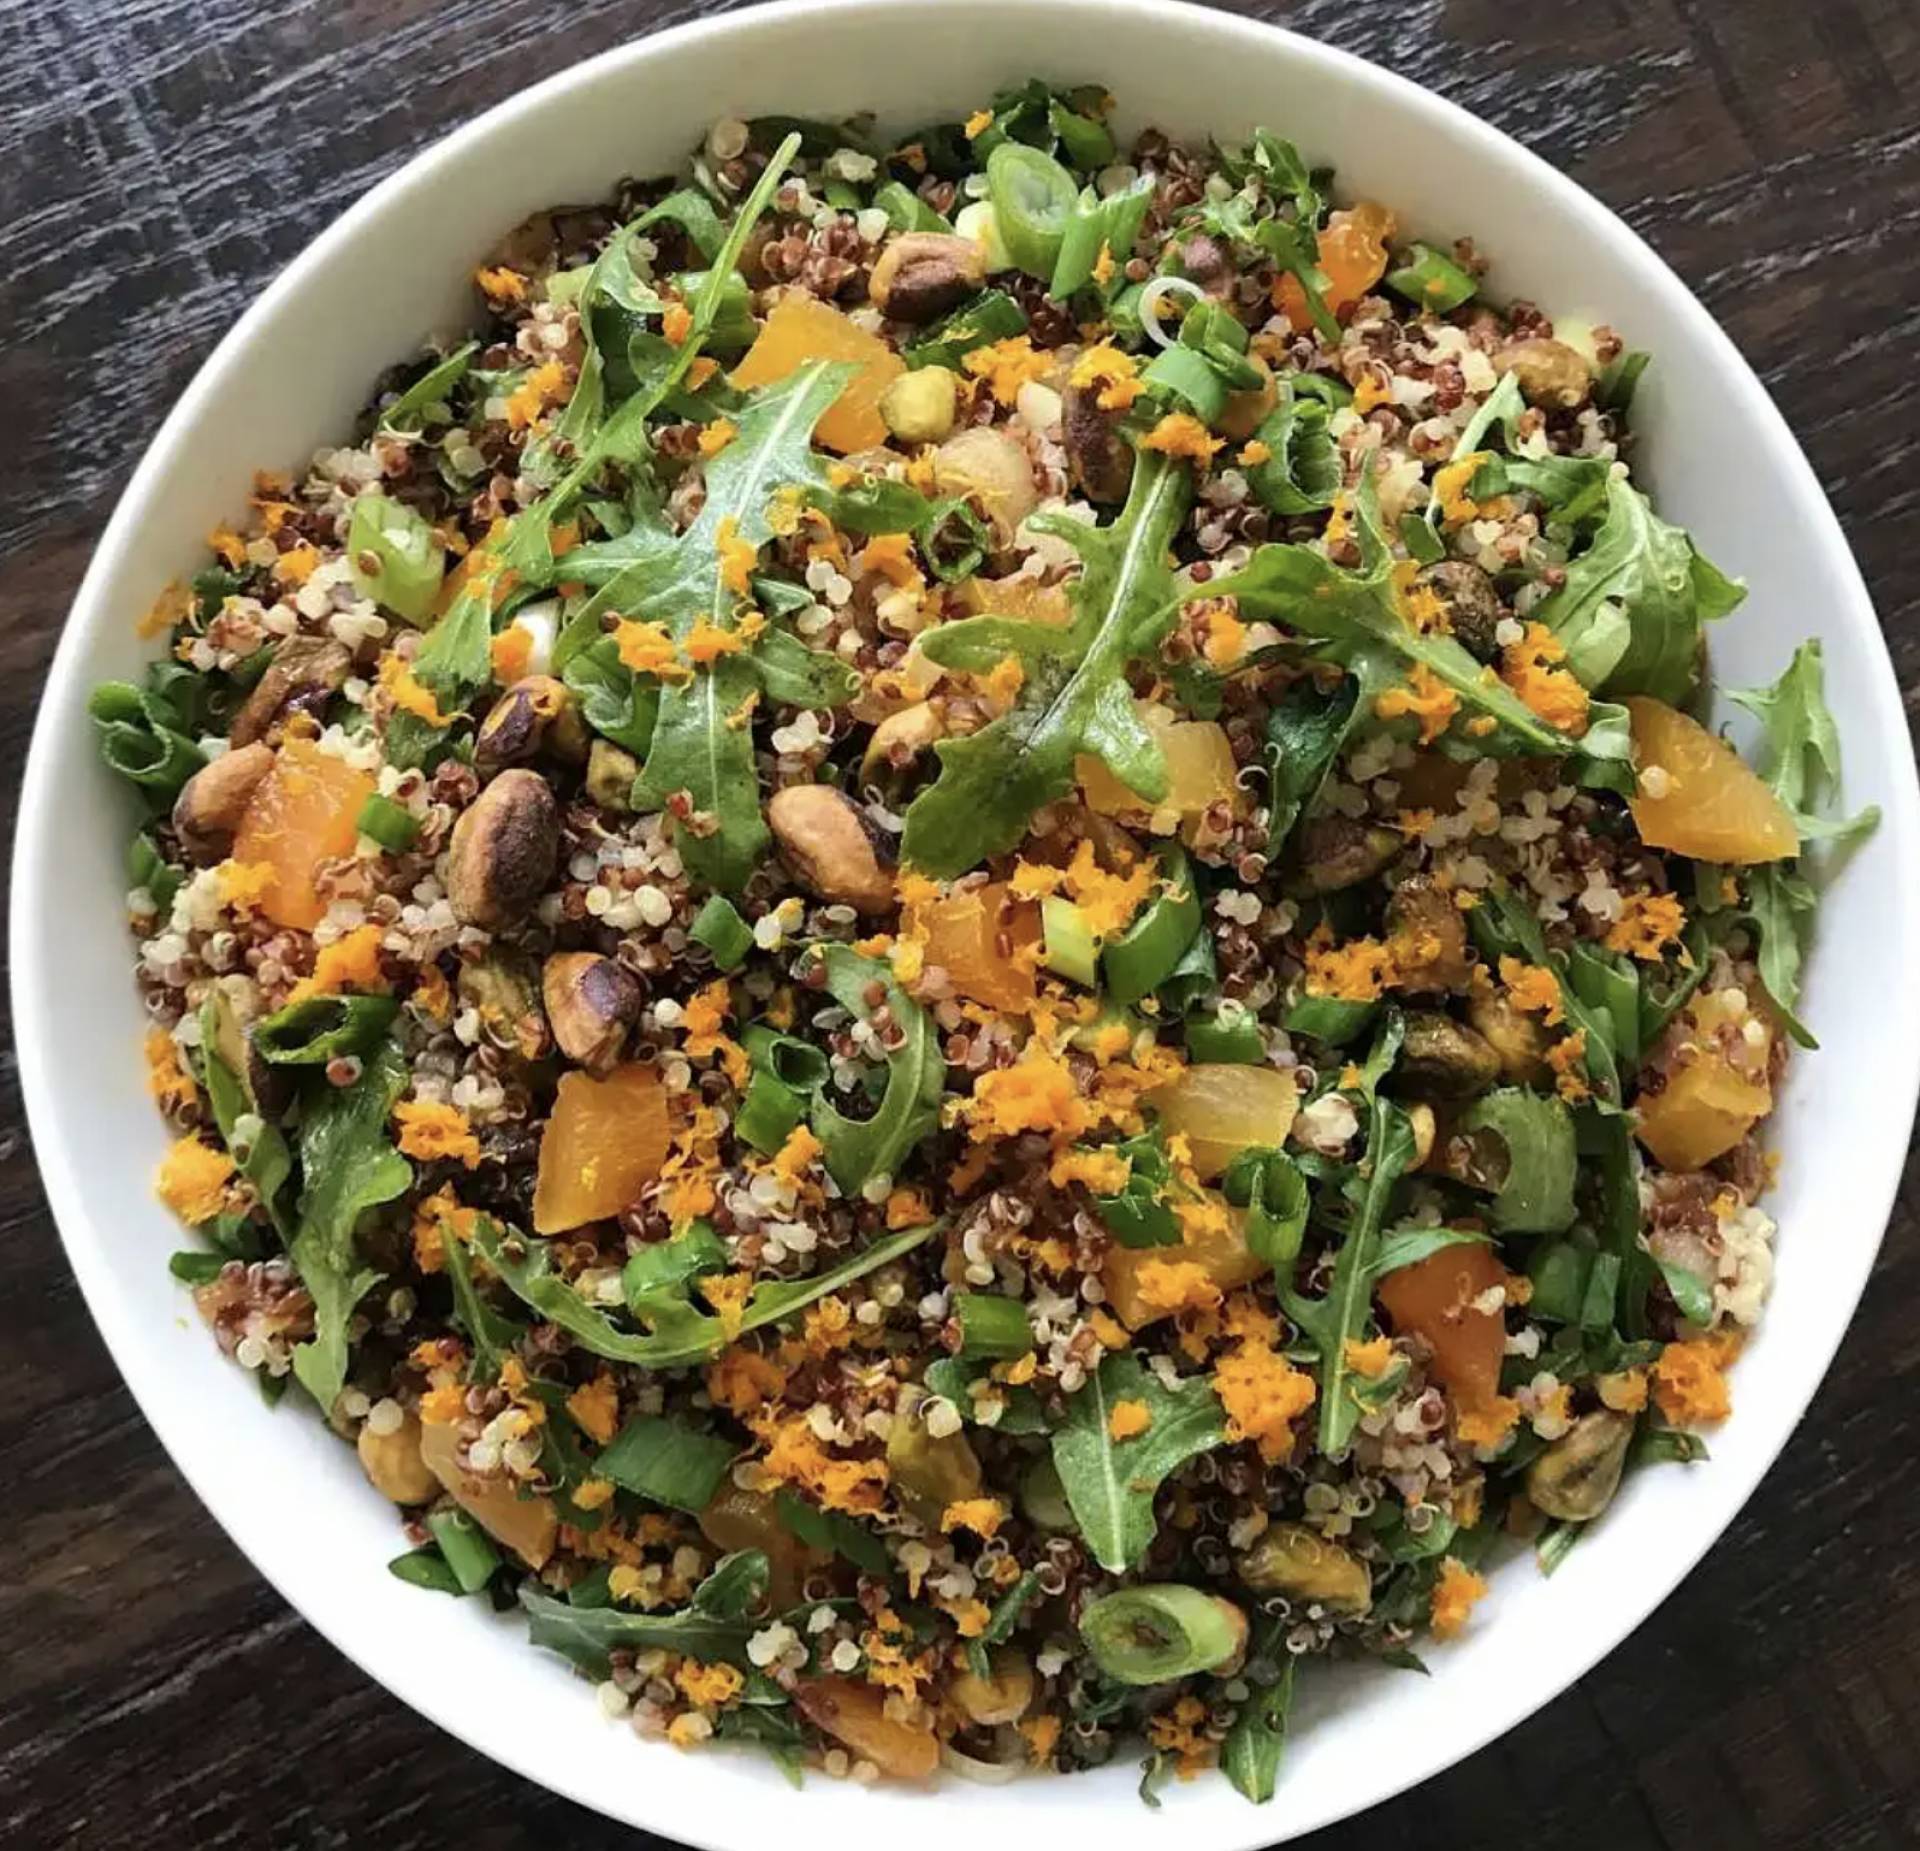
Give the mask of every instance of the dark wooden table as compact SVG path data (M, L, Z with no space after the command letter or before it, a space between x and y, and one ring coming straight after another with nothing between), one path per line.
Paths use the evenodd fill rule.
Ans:
M0 484L0 807L8 822L44 667L92 543L141 448L214 341L269 276L346 204L445 129L564 64L703 8L648 0L56 0L4 10L0 65L0 399L13 448ZM469 1754L366 1680L269 1592L184 1487L144 1424L94 1333L59 1251L31 1159L10 1054L0 1104L0 1446L9 1547L0 1581L0 1842L28 1847L614 1846L634 1837ZM1920 694L1920 446L1909 422L1920 335L1920 7L1909 0L1312 0L1246 7L1395 67L1496 122L1569 171L1641 229L1718 314L1776 395L1827 485L1873 587L1910 706ZM1920 1843L1920 1597L1909 1569L1920 1499L1920 1185L1912 1166L1870 1293L1813 1412L1742 1518L1663 1610L1576 1689L1467 1764L1311 1845L1696 1851L1813 1845L1839 1851Z

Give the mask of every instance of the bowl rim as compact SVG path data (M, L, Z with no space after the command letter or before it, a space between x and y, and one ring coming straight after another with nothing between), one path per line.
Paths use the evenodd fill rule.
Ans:
M95 1242L75 1172L53 1129L57 1019L29 923L48 899L43 871L55 859L54 735L74 722L83 639L105 620L103 593L118 572L158 482L181 461L199 407L225 390L228 372L287 300L397 203L432 187L473 149L567 91L708 41L740 40L761 30L771 14L817 18L897 14L902 0L777 0L663 28L566 67L431 141L339 214L284 267L219 340L166 416L121 492L72 603L49 668L22 780L11 880L12 999L26 1119L57 1230L97 1329L147 1421L196 1496L265 1581L362 1673L469 1748L587 1809L641 1826L637 1812L615 1813L572 1764L539 1762L519 1749L511 1728L482 1726L460 1699L421 1679L402 1687L372 1665L347 1627L315 1615L268 1552L247 1540L257 1525L201 1472L188 1423L158 1412L151 1386L158 1368L143 1356L108 1284L109 1261ZM1855 606L1869 670L1868 719L1904 740L1907 730L1893 669L1865 584L1825 493L1785 419L1739 350L1683 281L1628 223L1522 143L1430 89L1355 54L1280 26L1181 0L1044 0L1051 12L1084 15L1090 30L1114 11L1175 16L1182 30L1272 53L1278 45L1301 73L1335 72L1413 122L1427 121L1521 175L1617 255L1714 354L1746 424L1785 467L1809 542L1819 547L1837 605ZM1519 1707L1501 1706L1443 1745L1395 1744L1400 1764L1361 1804L1379 1805L1470 1756L1560 1695L1639 1627L1720 1539L1799 1426L1856 1309L1891 1214L1908 1139L1888 1137L1884 1148L1861 1155L1860 1203L1878 1234L1861 1248L1845 1309L1817 1375L1747 1466L1723 1514L1632 1587L1616 1590L1618 1628L1544 1674ZM1920 784L1910 758L1883 797L1881 826L1895 872L1920 880ZM1886 992L1890 1076L1909 1103L1920 1090L1920 975ZM1352 1816L1357 1808L1340 1800L1281 1819L1247 1807L1241 1827L1221 1830L1212 1816L1204 1835L1220 1851L1244 1851ZM714 1851L737 1851L745 1835L714 1814L662 1803L673 1834ZM969 0L976 9L1013 18L1034 0Z

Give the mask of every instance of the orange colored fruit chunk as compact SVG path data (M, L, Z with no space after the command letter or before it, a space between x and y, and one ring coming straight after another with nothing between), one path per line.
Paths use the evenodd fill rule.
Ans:
M896 1720L886 1714L886 1692L877 1686L851 1678L833 1676L804 1679L794 1687L794 1703L817 1727L889 1776L909 1780L926 1780L939 1765L939 1744L932 1730Z
M637 1062L624 1064L599 1081L577 1071L561 1077L553 1111L542 1133L534 1199L534 1227L544 1236L614 1215L633 1202L643 1187L658 1176L670 1145L666 1092L654 1066Z
M931 902L922 914L927 930L925 964L944 968L955 991L990 1008L1020 1011L1031 1007L1037 993L1031 965L1015 961L1015 953L1036 943L1040 936L1038 907L1011 901L1006 883L994 884Z
M549 1498L523 1495L508 1478L470 1475L459 1461L459 1433L454 1425L424 1422L421 1431L421 1458L450 1496L497 1541L511 1549L536 1571L543 1568L552 1554L558 1531L558 1516Z
M1298 1090L1293 1074L1269 1067L1232 1063L1203 1063L1187 1067L1173 1082L1148 1097L1165 1132L1186 1137L1196 1174L1209 1180L1222 1174L1237 1155L1249 1147L1278 1148L1285 1143L1297 1110Z
M1722 989L1698 994L1660 1040L1648 1063L1651 1072L1665 1074L1664 1087L1642 1091L1635 1102L1638 1139L1663 1166L1672 1171L1695 1171L1734 1148L1771 1109L1770 1059L1773 1029L1766 1014L1755 1011L1742 990Z
M886 387L905 370L904 362L877 336L860 329L837 310L801 292L781 298L754 343L732 375L733 385L743 389L782 380L810 359L858 362L861 368L816 426L815 437L826 448L847 454L884 444L888 433L878 407Z
M1378 1294L1398 1333L1418 1333L1433 1351L1432 1371L1463 1412L1486 1410L1497 1393L1506 1332L1502 1311L1476 1308L1474 1301L1509 1276L1490 1246L1473 1244L1447 1247L1414 1264L1385 1275Z
M1086 804L1098 814L1113 816L1161 810L1174 811L1186 823L1198 818L1217 801L1233 801L1237 794L1237 767L1226 731L1217 721L1177 721L1167 708L1154 704L1143 707L1140 716L1163 751L1168 771L1168 794L1157 804L1149 803L1126 786L1098 759L1086 754L1076 758L1076 772Z
M241 864L270 866L274 875L260 902L264 914L277 925L309 931L325 915L326 903L315 889L314 874L319 862L350 856L356 843L358 811L375 789L373 777L326 753L310 740L294 738L282 745L274 766L252 795L235 836L233 859Z
M1247 1246L1244 1235L1244 1210L1228 1208L1224 1227L1209 1219L1196 1220L1185 1229L1180 1245L1132 1248L1114 1244L1102 1262L1101 1277L1109 1305L1128 1330L1138 1330L1173 1314L1164 1305L1148 1302L1143 1275L1149 1263L1195 1263L1223 1295L1263 1277L1270 1269Z
M1372 202L1361 202L1351 209L1334 211L1319 236L1319 267L1328 278L1327 305L1336 317L1343 319L1367 291L1385 274L1388 258L1387 245L1394 232L1395 220L1389 209ZM1311 332L1314 326L1305 293L1297 279L1289 273L1280 276L1273 298L1296 332Z
M1730 746L1689 717L1650 697L1627 698L1638 785L1628 807L1644 843L1699 859L1742 866L1794 856L1799 846L1798 830L1785 806Z

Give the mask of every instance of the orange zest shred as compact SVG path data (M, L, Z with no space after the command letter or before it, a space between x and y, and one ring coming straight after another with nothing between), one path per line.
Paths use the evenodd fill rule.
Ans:
M1486 1580L1451 1555L1443 1558L1430 1600L1430 1619L1433 1632L1441 1639L1451 1639L1462 1630L1473 1608L1487 1593Z
M1102 342L1086 348L1075 362L1069 374L1069 384L1083 389L1097 386L1096 403L1102 410L1124 410L1132 404L1143 388L1138 378L1138 363L1135 358L1109 343Z
M1109 1437L1118 1443L1146 1432L1152 1424L1151 1411L1144 1400L1124 1399L1115 1403L1109 1415L1107 1427Z
M1643 893L1624 896L1621 913L1608 930L1604 941L1608 949L1648 961L1660 961L1668 944L1679 942L1686 928L1686 914L1682 902L1672 893Z
M567 1398L566 1407L569 1414L596 1444L605 1445L613 1438L618 1424L618 1389L610 1372L602 1371L591 1380L577 1387Z
M1716 1334L1666 1345L1653 1366L1652 1395L1661 1414L1674 1426L1695 1426L1715 1423L1726 1418L1732 1407L1724 1370L1739 1346L1737 1338Z
M1444 733L1460 706L1459 695L1443 682L1426 662L1415 663L1406 685L1385 689L1375 698L1375 711L1378 717L1389 720L1405 716L1418 719L1420 743L1430 744Z
M1212 436L1198 418L1190 414L1177 412L1164 415L1141 441L1143 448L1176 457L1184 457L1204 467L1221 447L1223 440Z
M159 1198L188 1226L198 1226L219 1214L224 1206L227 1186L236 1171L234 1161L225 1151L217 1151L194 1136L185 1136L172 1143L156 1174L155 1191Z
M1040 380L1054 364L1049 354L1035 351L1030 336L1020 335L970 350L962 359L963 368L972 377L985 380L995 400L1003 405L1013 405L1023 385Z
M1546 1026L1558 1026L1564 1019L1563 997L1557 977L1545 967L1531 964L1511 955L1502 955L1498 965L1500 980L1507 990L1509 1000L1515 1008L1530 1014L1541 1014Z
M384 934L382 926L370 923L354 928L318 950L313 973L295 986L288 999L290 1004L350 989L366 992L383 991L389 987L378 960Z
M1587 731L1590 701L1587 690L1571 672L1558 665L1566 659L1566 647L1544 624L1529 622L1520 640L1503 647L1500 676L1517 697L1546 723L1576 738Z
M738 426L731 420L723 417L714 419L703 428L697 441L697 446L701 456L710 459L724 450L737 434Z
M481 1160L481 1147L465 1113L450 1104L418 1099L397 1103L392 1116L399 1127L397 1145L402 1154L424 1161L458 1160L469 1170L477 1168Z
M396 652L390 651L381 658L377 679L379 687L385 692L394 710L411 714L432 727L449 726L452 717L439 709L435 696L416 676L410 666Z
M1249 1336L1219 1358L1214 1369L1214 1386L1227 1415L1227 1434L1232 1441L1256 1441L1263 1459L1272 1465L1285 1459L1294 1447L1293 1420L1313 1405L1318 1390L1312 1376L1294 1367L1283 1354L1261 1338Z

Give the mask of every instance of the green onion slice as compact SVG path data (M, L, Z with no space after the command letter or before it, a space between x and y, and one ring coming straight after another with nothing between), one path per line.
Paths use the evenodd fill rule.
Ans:
M1090 1604L1080 1622L1081 1634L1101 1671L1118 1682L1149 1686L1211 1669L1230 1661L1244 1646L1248 1629L1245 1614L1231 1603L1191 1586L1172 1583L1123 1588Z

